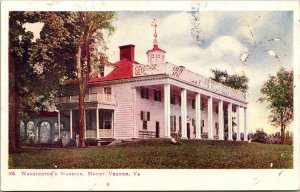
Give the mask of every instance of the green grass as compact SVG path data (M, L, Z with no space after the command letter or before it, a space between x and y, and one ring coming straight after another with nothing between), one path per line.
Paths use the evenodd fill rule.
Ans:
M35 148L23 148L23 153L11 154L9 157L9 168L26 168L35 169L57 168L61 169L68 168L91 168L95 169L116 168L134 168L138 169L143 168L149 169L176 168L192 168L196 169L213 168L271 168L269 164L273 163L273 168L292 168L293 164L292 160L293 148L291 145L280 145L240 142L218 141L190 140L182 140L182 145L172 145L168 139L152 139L131 143L122 143L118 145L82 148L61 148L57 149Z

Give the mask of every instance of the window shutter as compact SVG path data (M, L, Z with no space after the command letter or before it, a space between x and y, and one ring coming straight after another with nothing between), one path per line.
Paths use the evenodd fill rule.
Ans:
M182 127L181 123L182 119L181 121L181 116L179 116L179 131L181 132L182 131Z
M150 112L147 112L147 121L150 121Z
M158 100L161 101L161 91L158 91Z
M141 87L141 98L144 98L144 89L145 88Z
M176 116L174 116L174 131L176 131Z
M140 119L143 120L143 111L140 111Z
M147 130L147 121L143 121L143 129Z
M149 90L150 89L146 88L146 98L149 99Z

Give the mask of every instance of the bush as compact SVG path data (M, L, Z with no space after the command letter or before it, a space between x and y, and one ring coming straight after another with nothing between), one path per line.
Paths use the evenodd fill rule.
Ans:
M257 131L253 134L252 139L254 142L265 143L266 143L267 139L267 134L262 130L255 130Z

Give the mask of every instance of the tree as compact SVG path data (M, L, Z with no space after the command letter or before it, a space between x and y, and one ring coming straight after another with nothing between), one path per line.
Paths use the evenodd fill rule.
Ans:
M246 77L244 73L242 75L236 74L232 75L228 74L226 70L224 71L216 69L210 71L213 73L213 77L210 78L215 81L223 84L229 87L233 88L242 92L246 93L248 89L248 81L249 81L248 77ZM226 110L224 110L224 124L225 138L228 138L228 111ZM232 117L232 129L233 129L236 124L235 121L236 117ZM233 130L232 130L233 136L234 139L235 137L235 135Z
M213 77L211 77L211 79L217 82L221 83L225 85L243 92L247 92L248 88L248 83L249 79L246 77L244 73L241 75L237 74L231 75L228 74L226 70L224 71L220 71L222 70L215 69L210 71L213 73Z
M293 71L288 71L282 67L277 73L276 76L269 75L269 80L264 83L260 91L264 95L257 100L260 102L268 102L267 108L273 113L269 116L269 120L272 125L276 127L280 127L281 137L281 143L284 143L285 139L285 130L287 126L293 119Z
M9 52L10 92L10 118L15 120L10 122L9 128L10 132L10 151L14 151L18 146L19 134L19 122L21 118L27 117L32 118L36 112L43 110L50 106L54 103L54 98L62 92L69 80L77 79L79 87L80 123L80 146L84 146L84 99L87 88L87 84L91 74L94 64L100 61L106 62L107 58L105 52L106 48L103 35L103 30L114 31L110 23L115 16L115 12L17 12L12 12L10 15L9 43L10 42ZM41 22L45 25L40 33L40 38L34 42L32 40L33 34L30 32L25 32L24 23L34 23ZM95 49L95 44L101 45L101 50Z
M56 65L59 63L50 63L44 58L51 58L43 50L43 43L38 39L35 43L33 40L33 33L24 29L23 25L26 23L42 22L46 23L45 28L49 27L48 23L58 24L53 21L53 17L44 13L34 12L10 12L9 19L9 120L9 152L15 152L19 151L20 130L20 121L34 118L38 113L39 111L46 110L51 104L55 97L54 93L57 91L60 81L69 69L64 70L64 65ZM58 30L51 34L59 35L61 32ZM48 40L53 40L49 36L47 36ZM52 21L47 23L47 19ZM59 59L64 61L64 58Z
M114 29L111 23L115 16L115 12L78 12L75 14L73 14L73 18L74 34L76 34L76 53L77 77L79 88L79 147L85 147L84 140L85 131L84 128L84 119L85 113L84 104L84 100L87 89L88 82L91 75L93 65L99 61L97 55L97 50L94 49L96 43L101 43L104 48L103 30L107 30L111 33Z

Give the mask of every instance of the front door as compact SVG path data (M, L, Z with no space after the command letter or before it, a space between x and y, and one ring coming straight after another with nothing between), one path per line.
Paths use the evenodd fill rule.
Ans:
M156 122L156 138L159 138L159 133L160 129L159 126L159 122Z
M189 140L190 138L190 123L187 123L187 136Z

